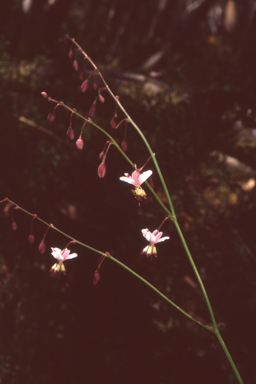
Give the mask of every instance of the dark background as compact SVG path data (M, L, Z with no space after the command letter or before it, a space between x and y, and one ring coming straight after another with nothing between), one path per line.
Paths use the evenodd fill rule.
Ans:
M54 123L46 120L54 105L41 98L42 91L76 109L86 117L97 94L91 83L87 93L81 93L79 75L87 76L92 68L73 50L79 65L78 73L74 71L68 52L72 46L65 38L66 33L74 38L97 64L111 87L148 139L156 155L171 194L179 221L210 298L224 339L245 383L256 383L255 365L256 247L255 152L256 74L255 70L256 28L256 2L251 0L224 1L148 0L143 1L93 0L19 1L1 2L0 17L0 68L1 74L0 109L0 201L6 196L21 206L74 237L103 252L107 251L143 276L185 310L206 324L210 324L210 317L188 260L172 223L166 222L162 231L171 239L158 246L158 258L151 263L141 252L146 243L140 232L142 228L156 229L166 215L151 196L138 207L128 185L117 180L126 172L131 173L132 169L113 146L108 150L106 178L98 179L99 155L107 138L103 134L87 126L84 132L84 149L80 151L65 137L71 115L59 106ZM187 319L131 275L107 259L103 262L99 285L93 286L93 276L99 256L77 245L69 247L80 256L66 263L67 276L53 276L48 272L54 262L50 246L64 248L69 240L50 229L46 237L46 251L42 256L37 249L47 228L41 223L34 221L35 244L29 245L28 238L31 228L31 217L3 202L1 206L0 257L0 379L1 383L76 384L84 383L223 384L237 382L222 350L212 334ZM124 134L124 127L114 130L109 126L115 109L112 99L105 93L106 103L98 103L94 121L121 142ZM128 155L140 168L149 156L135 130L129 125L127 132ZM153 167L155 191L162 198L164 193ZM73 125L77 140L83 123L74 116ZM20 121L22 116L37 124L37 128ZM17 224L17 231L11 228L12 214ZM123 118L122 112L118 111L118 122Z

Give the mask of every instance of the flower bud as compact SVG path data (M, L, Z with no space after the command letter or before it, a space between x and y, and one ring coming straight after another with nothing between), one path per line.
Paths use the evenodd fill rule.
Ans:
M49 113L47 118L50 122L54 121L55 117L55 116L54 112L50 112L52 113Z
M33 244L35 239L34 235L32 234L30 234L28 238L28 242L31 244Z
M94 81L93 85L93 89L96 90L98 89L98 86Z
M128 147L126 140L123 140L121 144L122 149L125 153Z
M44 253L46 249L46 246L43 240L39 245L39 251L42 255Z
M99 177L102 178L105 176L106 172L106 167L105 163L101 163L98 168L98 171L97 172Z
M76 142L76 146L78 150L82 150L83 148L84 143L82 139L80 137Z
M99 159L103 159L102 158L104 154L104 151L102 151L99 155Z
M73 65L74 68L77 72L78 70L78 64L77 60L74 60Z
M85 80L81 85L81 91L84 92L87 90L89 85L87 80Z
M114 116L110 123L110 125L112 128L116 128L116 124L117 125L115 117Z
M73 54L72 50L70 50L68 55L69 59L72 59L73 58Z
M46 92L41 92L41 94L46 100L48 97L48 96Z
M13 219L11 226L12 224L12 229L14 232L17 228L17 224Z
M66 134L70 140L73 140L74 138L74 131L72 127L69 127L66 133Z
M98 270L97 269L94 273L93 280L93 284L96 285L100 279L100 274Z
M100 94L99 95L99 100L102 104L103 103L105 102L105 98Z
M96 108L96 102L92 102L94 103L92 105L89 112L89 116L92 117L94 115Z

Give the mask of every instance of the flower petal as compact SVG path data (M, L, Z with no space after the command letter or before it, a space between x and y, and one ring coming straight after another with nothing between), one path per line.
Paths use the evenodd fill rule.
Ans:
M70 250L69 250L66 248L62 251L61 256L63 261L68 258L69 254L70 254Z
M138 184L140 185L146 181L152 174L152 171L150 170L147 171L139 175L138 180Z
M132 174L131 176L134 181L134 184L135 186L140 185L139 179L140 175L138 171L136 169Z
M61 260L62 260L61 252L63 252L58 248L52 248L52 253L50 253L54 256L53 257L60 261Z
M133 178L130 176L128 177L120 177L119 179L122 181L126 182L130 184L135 185Z
M77 257L78 256L77 253L71 253L73 254L68 255L65 260L71 259Z
M158 232L158 230L155 236L155 243L159 242L160 239L163 234L163 232Z
M143 229L142 232L143 236L148 240L146 241L150 241L151 235L152 235L151 232L147 229Z
M157 243L162 242L171 238L167 236L165 237L164 237L158 240Z

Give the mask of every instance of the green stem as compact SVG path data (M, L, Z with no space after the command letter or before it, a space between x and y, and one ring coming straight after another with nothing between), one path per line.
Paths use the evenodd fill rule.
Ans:
M209 331L214 333L213 328L200 322L191 316L183 310L166 296L163 294L156 288L141 276L124 264L110 255L108 252L104 253L86 244L79 241L68 235L51 224L48 223L36 216L23 208L8 198L6 198L0 202L7 201L15 206L20 210L36 219L44 224L49 227L58 232L69 239L73 242L78 244L92 251L108 258L122 267L128 271L152 289L171 305L173 306L191 320L200 325Z
M205 288L195 264L189 250L183 235L178 223L176 219L175 212L170 196L169 192L155 156L147 140L139 128L132 119L126 111L122 105L112 92L101 73L93 62L76 42L68 36L67 36L79 49L81 52L88 60L94 68L97 71L109 93L113 98L125 115L130 121L139 135L142 139L148 150L151 156L155 166L163 187L173 217L172 218L169 212L170 219L173 219L176 228L179 234L181 241L194 271L203 294L211 317L216 335L229 361L240 384L243 383L241 378L229 353L219 332L213 311L207 294ZM169 210L162 204L160 203L167 213ZM159 203L161 201L156 194L154 194L157 199ZM127 269L129 268L123 265Z
M237 379L240 384L244 384L242 379L236 366L223 340L221 335L218 330L215 330L215 334L218 339L220 344L223 349L226 356L235 374Z

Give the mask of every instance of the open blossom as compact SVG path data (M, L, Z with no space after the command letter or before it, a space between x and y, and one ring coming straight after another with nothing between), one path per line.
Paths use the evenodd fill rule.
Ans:
M146 194L144 190L141 188L141 184L142 184L152 175L152 171L150 170L145 172L141 174L136 170L132 173L131 177L129 174L125 173L125 177L120 177L120 180L124 181L135 186L135 190L132 191L137 199L140 201L144 198L146 198Z
M142 235L148 240L150 244L145 247L141 253L145 253L147 256L152 258L152 256L157 257L157 253L155 245L156 244L160 242L162 242L170 238L167 236L162 238L163 232L159 232L158 230L153 231L153 233L152 233L147 229L143 229L142 231Z
M54 273L60 272L60 271L65 274L66 272L64 264L63 264L65 260L74 258L78 256L76 253L70 254L70 250L69 250L66 248L62 250L58 248L52 248L52 254L59 262L53 265L50 271L54 271Z

